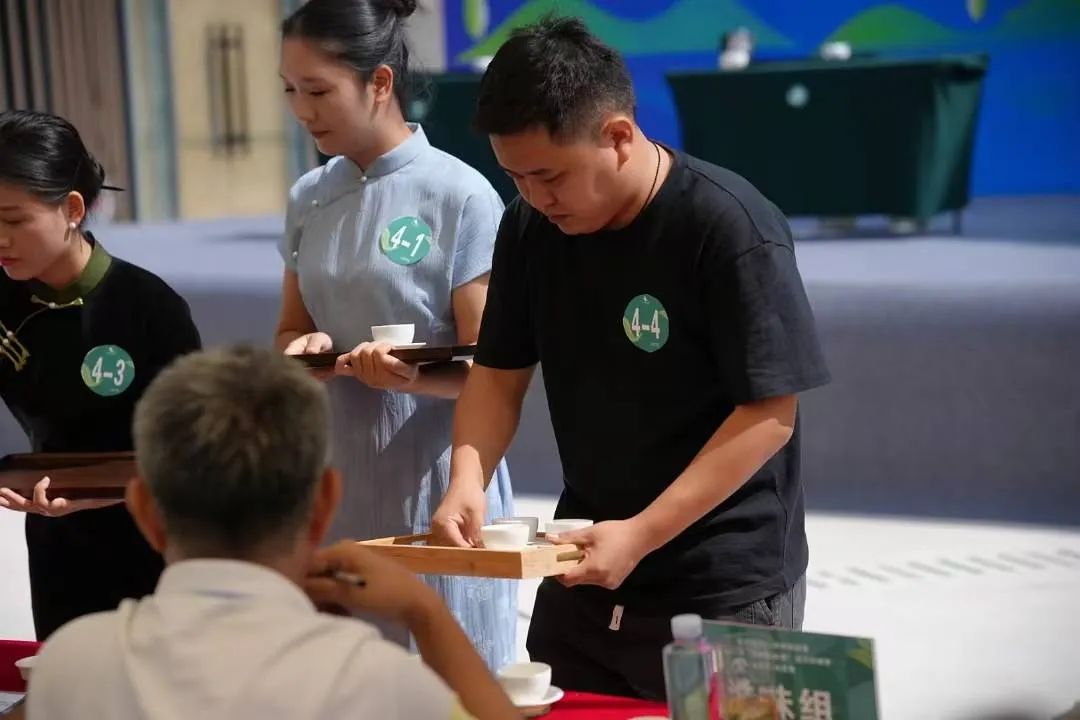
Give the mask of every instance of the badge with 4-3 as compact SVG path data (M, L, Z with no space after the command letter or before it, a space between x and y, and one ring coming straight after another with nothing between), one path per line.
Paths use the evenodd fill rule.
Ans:
M113 345L102 345L92 348L86 355L81 366L81 376L84 383L91 391L105 398L121 394L131 386L135 376L135 367L132 358L123 348Z
M428 224L418 217L407 217L398 218L391 222L382 232L380 236L380 247L383 253L393 262L400 265L411 265L419 262L430 252L432 241L432 230Z
M666 344L669 334L669 317L662 303L656 298L648 294L643 294L632 299L627 306L622 319L623 328L627 337L637 348L650 353L660 349Z

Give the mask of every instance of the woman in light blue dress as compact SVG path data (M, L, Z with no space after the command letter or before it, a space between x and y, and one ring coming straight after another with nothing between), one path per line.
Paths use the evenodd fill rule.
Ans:
M504 205L489 183L475 170L429 144L421 127L405 123L401 108L408 54L404 44L402 22L415 6L414 0L312 0L284 21L281 70L291 110L331 161L303 176L290 191L282 253L286 266L277 345L288 354L337 351L344 355L328 384L333 416L333 462L345 475L344 497L330 539L375 537L429 532L431 517L448 487L453 404L468 372L468 364L420 367L407 365L388 355L388 345L371 343L371 326L414 323L417 341L438 345L476 342L485 301L494 240ZM493 670L513 660L516 619L516 583L504 580L432 576L426 578L440 593ZM511 489L506 466L501 464L487 491L491 518L512 515ZM384 634L404 644L409 639L402 629L383 627Z

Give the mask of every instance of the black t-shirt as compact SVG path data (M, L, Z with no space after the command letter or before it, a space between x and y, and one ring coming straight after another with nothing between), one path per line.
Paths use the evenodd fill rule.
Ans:
M566 483L555 516L606 520L631 518L653 502L684 470L738 404L807 390L829 381L810 308L796 265L790 229L781 212L742 178L729 171L676 152L673 167L654 199L627 229L569 237L519 198L509 205L500 227L476 362L486 366L511 370L541 363L550 411ZM716 615L787 589L806 571L807 558L797 425L792 440L736 493L664 547L646 557L615 594L591 587L584 590L629 606L666 612L697 611Z
M0 395L29 437L33 452L78 452L125 451L133 449L131 422L136 402L155 375L178 356L200 348L200 339L185 301L156 275L111 256L95 241L88 267L73 285L58 292L36 282L17 282L0 273L0 332L5 342L0 357Z

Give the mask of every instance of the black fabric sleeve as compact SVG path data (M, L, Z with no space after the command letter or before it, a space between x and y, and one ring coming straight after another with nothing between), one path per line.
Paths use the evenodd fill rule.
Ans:
M704 302L708 310L711 341L721 374L735 404L792 394L826 384L830 378L818 339L812 311L798 270L790 236L774 241L761 237L749 219L744 217L733 223L727 223L721 232L750 233L754 237L743 237L723 245L746 248L734 256L723 257L706 251L704 255ZM777 229L786 234L786 225Z
M503 215L496 238L487 299L482 321L475 361L480 365L501 369L520 369L534 366L539 360L534 328L534 319L530 309L526 251L524 212L521 199L517 198L508 207Z
M188 304L182 297L162 281L155 300L150 307L146 322L146 331L148 340L151 344L152 376L166 367L176 358L201 349L201 340L199 332L192 318Z

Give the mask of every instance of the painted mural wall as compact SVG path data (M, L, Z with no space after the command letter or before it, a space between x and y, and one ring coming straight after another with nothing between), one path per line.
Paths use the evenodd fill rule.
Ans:
M1080 0L905 0L893 3L876 3L863 0L473 0L444 0L448 68L465 70L476 57L492 55L514 26L531 22L552 11L582 17L597 34L624 53L636 81L641 122L648 133L678 146L679 126L663 74L669 70L715 67L719 35L736 27L747 27L754 33L760 58L797 58L813 54L824 41L844 40L857 51L890 56L919 56L983 51L991 56L976 147L973 188L976 195L1080 193Z

